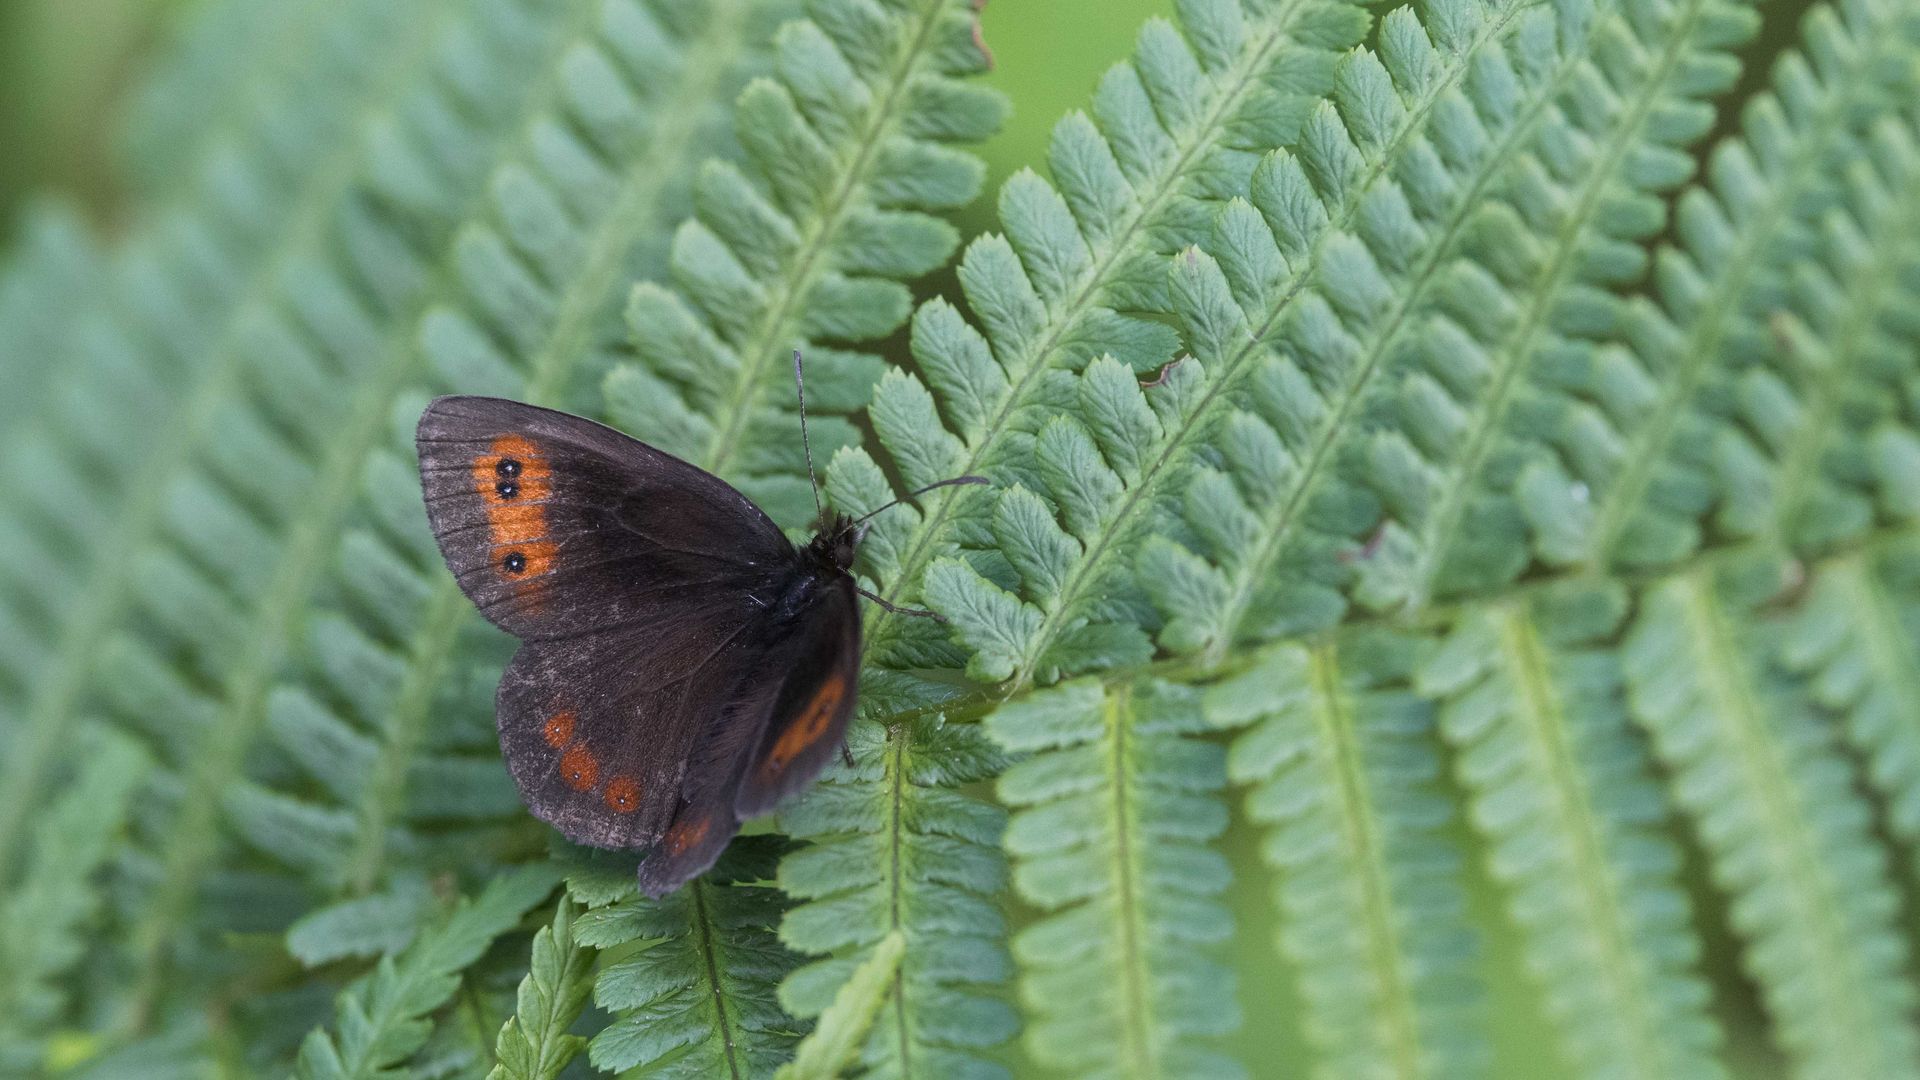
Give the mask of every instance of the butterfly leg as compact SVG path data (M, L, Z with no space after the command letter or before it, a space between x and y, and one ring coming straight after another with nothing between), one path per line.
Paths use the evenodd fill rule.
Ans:
M840 748L842 760L845 765L849 770L855 768L855 760L847 743L843 741Z
M918 617L927 617L943 623L949 621L943 616L930 610L901 607L863 588L856 586L856 592L875 603L890 613Z

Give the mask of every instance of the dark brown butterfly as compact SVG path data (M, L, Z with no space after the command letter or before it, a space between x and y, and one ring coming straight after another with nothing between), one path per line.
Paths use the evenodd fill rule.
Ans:
M441 397L425 409L415 434L428 517L444 558L461 587L488 619L524 642L502 675L495 705L505 761L529 809L573 841L597 847L649 850L639 869L640 886L652 896L670 892L711 865L744 819L761 814L814 778L839 749L855 703L860 647L859 592L850 570L866 520L822 513L813 539L797 548L751 500L714 475L600 424L572 415L498 398ZM985 482L965 476L945 483Z

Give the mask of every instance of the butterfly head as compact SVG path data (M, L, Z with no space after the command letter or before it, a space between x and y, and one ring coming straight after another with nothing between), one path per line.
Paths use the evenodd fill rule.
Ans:
M822 520L806 550L824 570L841 573L849 572L853 564L858 545L865 532L865 526L844 514L823 515Z

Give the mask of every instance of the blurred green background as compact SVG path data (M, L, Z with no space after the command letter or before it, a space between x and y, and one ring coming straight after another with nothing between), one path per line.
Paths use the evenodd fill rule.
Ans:
M0 220L11 222L22 199L37 190L52 189L80 197L104 222L114 221L117 199L112 169L114 140L119 137L125 91L138 84L148 56L167 41L170 27L193 8L195 0L0 0ZM986 36L997 62L988 80L1011 96L1015 108L1006 129L983 149L992 169L991 192L1006 174L1043 158L1048 130L1063 112L1085 104L1101 72L1128 52L1141 23L1150 15L1171 13L1172 0L992 0L982 12ZM966 226L984 226L991 218L991 201L983 200L967 217Z

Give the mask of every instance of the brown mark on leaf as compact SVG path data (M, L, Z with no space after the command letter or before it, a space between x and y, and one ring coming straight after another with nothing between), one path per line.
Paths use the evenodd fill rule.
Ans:
M1187 359L1187 355L1181 355L1169 361L1160 368L1154 378L1140 383L1141 389L1150 389L1165 385L1172 371Z

